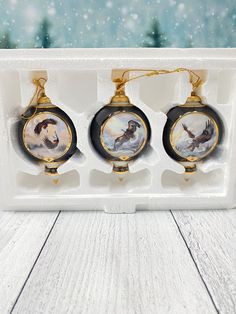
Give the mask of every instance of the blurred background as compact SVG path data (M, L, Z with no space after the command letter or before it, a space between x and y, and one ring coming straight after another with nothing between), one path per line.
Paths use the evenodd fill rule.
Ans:
M88 47L236 47L236 0L188 0L182 1L170 0L67 0L63 2L59 0L30 1L24 0L0 0L0 11L1 15L0 26L0 48L13 48Z

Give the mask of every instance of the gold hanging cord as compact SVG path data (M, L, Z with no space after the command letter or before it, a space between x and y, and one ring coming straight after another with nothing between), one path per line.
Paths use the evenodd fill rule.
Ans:
M40 93L44 92L44 86L47 81L45 78L41 78L37 79L33 79L33 83L36 87L35 92L31 99L29 103L22 114L21 113L21 118L28 120L28 119L33 117L36 113L37 109L35 106L35 110L31 116L25 116L25 114L32 105L36 96L37 101L38 100L40 96ZM42 85L41 81L45 82Z
M187 72L189 75L189 80L192 86L193 91L201 85L202 81L199 75L197 74L193 71L189 69L185 68L176 68L178 69L170 70L162 70L142 69L129 69L125 70L120 78L114 80L114 83L116 83L116 92L122 92L126 83L144 77L156 76L159 75L176 73L183 72ZM125 75L131 72L149 72L140 75L125 79Z

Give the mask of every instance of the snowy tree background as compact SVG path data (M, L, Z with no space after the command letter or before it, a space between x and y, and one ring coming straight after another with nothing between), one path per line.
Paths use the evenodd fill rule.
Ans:
M190 47L236 47L236 0L200 0L196 1L190 0L112 0L69 0L65 1L55 0L34 1L20 0L0 0L0 10L1 14L0 27L0 48L65 47L132 47L149 46Z

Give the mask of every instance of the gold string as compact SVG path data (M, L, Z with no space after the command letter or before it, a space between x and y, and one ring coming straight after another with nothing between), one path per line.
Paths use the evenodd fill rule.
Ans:
M119 92L124 88L125 84L131 81L144 77L155 76L165 74L169 74L183 72L187 72L189 75L189 80L192 86L193 91L198 87L199 87L202 82L202 81L199 75L193 71L189 69L185 68L176 68L178 69L170 70L163 70L143 69L128 69L124 71L121 77L113 81L117 84L116 89L116 91ZM126 74L132 72L147 72L149 73L141 74L140 75L130 78L126 79L124 78Z
M32 105L33 102L35 98L36 97L38 101L41 92L44 90L44 86L47 80L43 78L38 78L40 79L33 79L33 84L37 86L36 87L34 94L31 99L29 103L26 108L25 108L23 113L21 114L21 118L23 119L27 119L31 118L36 114L37 110L37 108L35 108L35 110L33 114L29 117L27 116L26 118L25 114ZM41 84L41 80L45 81L44 82L44 85Z

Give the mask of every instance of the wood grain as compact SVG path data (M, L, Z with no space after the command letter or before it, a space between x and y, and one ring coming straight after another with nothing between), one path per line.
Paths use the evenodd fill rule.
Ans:
M200 272L208 288L217 308L220 313L230 314L236 313L236 211L234 210L222 211L200 211L172 212L189 248Z
M57 216L57 213L36 213L32 214L28 213L8 213L0 212L0 313L2 314L9 313L21 290L45 240Z
M216 313L215 309L170 212L141 212L131 215L122 214L120 215L112 214L82 212L80 213L61 213L49 238L12 313L54 313L58 314L73 313L110 314L137 313L147 314L158 313Z

